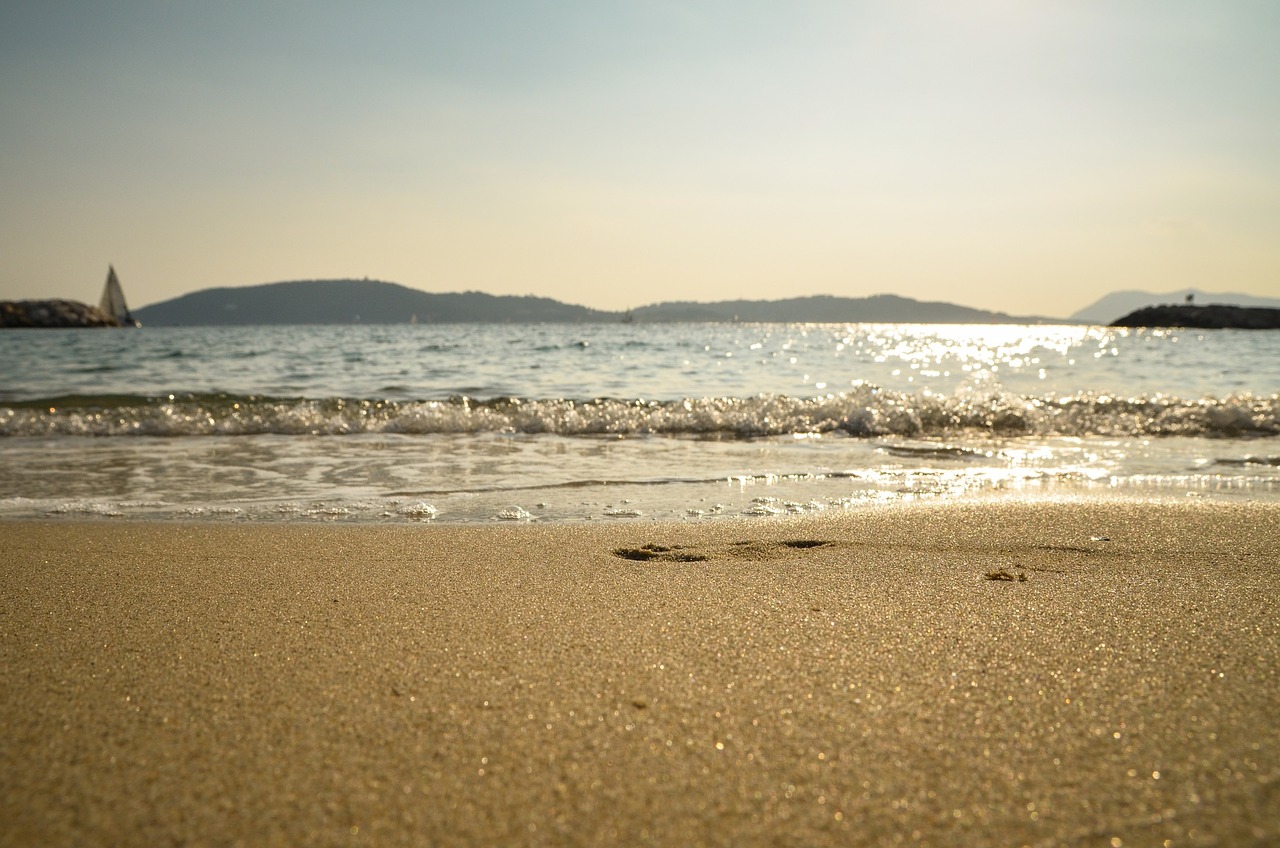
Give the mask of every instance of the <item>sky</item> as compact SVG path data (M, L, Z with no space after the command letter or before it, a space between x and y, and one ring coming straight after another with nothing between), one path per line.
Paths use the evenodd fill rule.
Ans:
M0 299L64 297L96 303L111 262L134 308L204 288L303 279L370 277L429 291L537 295L605 309L624 309L667 300L777 299L812 294L858 297L886 292L1020 314L1064 317L1113 290L1198 288L1280 297L1280 5L1272 0L928 0L642 1L588 0L357 2L262 0L249 3L49 1L0 3Z

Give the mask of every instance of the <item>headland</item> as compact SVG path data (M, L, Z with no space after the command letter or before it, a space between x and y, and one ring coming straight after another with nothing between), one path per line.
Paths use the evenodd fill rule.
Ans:
M1114 322L1111 326L1120 327L1180 327L1206 329L1280 329L1280 309L1261 307L1248 307L1219 304L1200 305L1188 304L1171 304L1144 307L1128 314Z
M77 301L64 299L47 299L43 300L0 301L0 328L66 328L89 327L121 327L120 322L100 309Z

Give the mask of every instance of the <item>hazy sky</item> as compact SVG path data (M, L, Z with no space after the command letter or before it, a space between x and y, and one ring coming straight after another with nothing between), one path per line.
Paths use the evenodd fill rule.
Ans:
M536 294L607 309L662 301L892 293L1027 314L1067 315L1113 289L1199 287L1280 297L1280 4L1272 0L898 0L453 2L30 2L0 4L0 299L60 296L96 302L109 261L115 264L135 308L203 287L366 275L428 290Z

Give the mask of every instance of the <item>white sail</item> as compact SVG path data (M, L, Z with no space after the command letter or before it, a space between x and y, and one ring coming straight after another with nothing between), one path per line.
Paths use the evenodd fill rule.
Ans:
M109 266L109 272L99 305L100 310L113 317L123 326L130 327L137 326L137 323L129 311L122 289L115 272L113 266Z

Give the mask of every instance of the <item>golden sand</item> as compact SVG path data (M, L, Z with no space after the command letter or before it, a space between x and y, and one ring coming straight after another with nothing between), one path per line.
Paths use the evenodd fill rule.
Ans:
M963 507L898 507L803 520L496 527L376 527L92 522L0 523L0 842L7 845L878 844L985 845L1240 845L1280 843L1280 507L1272 505L988 504Z

